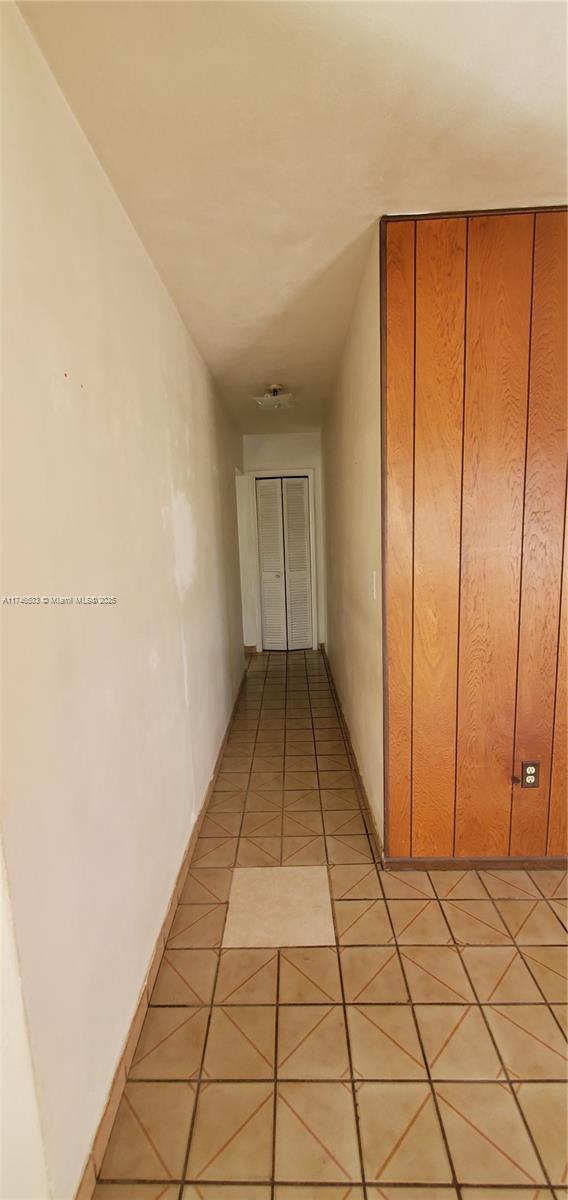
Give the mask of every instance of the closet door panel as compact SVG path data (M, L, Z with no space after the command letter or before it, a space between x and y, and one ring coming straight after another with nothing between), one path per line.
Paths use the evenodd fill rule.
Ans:
M566 366L567 292L566 215L562 213L538 213L536 217L527 454L525 498L515 757L515 775L520 777L522 760L540 760L540 787L534 790L514 788L511 840L512 855L545 855L550 791L559 613L560 607L566 461Z
M256 484L262 623L263 648L270 650L287 650L285 584L284 553L282 512L282 487L280 478L258 479Z
M413 511L414 339L414 254L415 222L390 222L386 228L386 401L385 424L386 497L385 556L386 560L385 593L386 666L388 701L388 719L386 741L388 781L388 820L387 833L388 853L392 856L408 856L411 850L411 769L412 668Z
M416 330L414 587L412 797L412 855L445 856L452 854L455 789L455 747L460 554L460 525L464 351L466 218L417 222L416 231Z
M455 854L466 856L500 856L508 854L511 810L515 691L520 583L534 215L528 214L470 218L469 226L462 538L462 572L459 661L457 796Z
M282 479L285 551L286 585L288 623L288 650L312 648L312 609L308 479L303 477L291 477Z

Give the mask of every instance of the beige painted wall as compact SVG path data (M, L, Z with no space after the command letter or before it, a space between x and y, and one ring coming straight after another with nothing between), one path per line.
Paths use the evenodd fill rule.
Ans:
M0 1197L4 1200L44 1200L48 1193L48 1187L43 1144L29 1042L4 861L0 853L0 998Z
M2 3L3 43L3 434L3 593L34 595L112 595L118 602L109 606L3 605L4 802L2 831L51 1194L59 1200L71 1198L97 1125L178 867L210 777L243 670L234 475L242 445L215 399L209 373L15 6Z
M243 435L243 468L245 472L291 470L309 468L314 471L314 504L316 553L318 638L320 642L325 641L326 615L325 538L322 475L322 447L320 430L309 432ZM248 539L241 537L241 560L245 562L244 572L249 585L243 589L243 613L245 644L254 644L256 636L256 592L250 581L252 577L256 578L256 564L249 554L257 552L254 537ZM251 518L250 512L244 519L250 525ZM280 414L275 414L277 421Z
M343 352L323 434L323 444L328 612L327 648L334 678L349 727L362 776L381 834L383 824L381 594L380 396L379 267L379 236L377 228Z

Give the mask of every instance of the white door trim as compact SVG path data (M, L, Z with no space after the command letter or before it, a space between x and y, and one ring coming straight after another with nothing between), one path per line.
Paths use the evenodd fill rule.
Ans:
M255 596L256 632L256 647L258 652L262 652L262 626L260 576L258 534L258 521L256 491L256 480L260 478L287 477L308 477L311 583L312 619L312 649L317 650L319 645L318 634L318 616L317 593L318 587L316 553L315 520L315 470L311 468L275 469L250 471L246 473L249 479L249 489L255 550L254 586Z

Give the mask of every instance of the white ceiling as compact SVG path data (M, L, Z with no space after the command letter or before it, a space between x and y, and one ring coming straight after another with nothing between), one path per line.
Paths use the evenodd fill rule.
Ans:
M383 214L558 203L566 199L566 10L563 3L534 2L294 2L42 2L19 5L59 82L244 431L316 428L329 392L376 220ZM250 399L274 379L296 394L299 406L290 412L262 413Z

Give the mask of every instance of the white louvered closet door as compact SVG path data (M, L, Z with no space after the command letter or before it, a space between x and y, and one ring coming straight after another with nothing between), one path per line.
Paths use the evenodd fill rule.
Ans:
M312 609L308 479L304 477L282 478L286 581L288 650L312 648Z
M282 482L280 478L256 480L260 580L263 648L269 650L287 650L285 576L282 507Z

